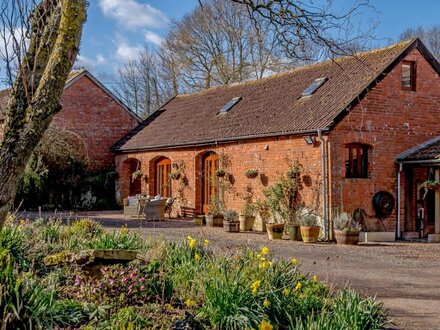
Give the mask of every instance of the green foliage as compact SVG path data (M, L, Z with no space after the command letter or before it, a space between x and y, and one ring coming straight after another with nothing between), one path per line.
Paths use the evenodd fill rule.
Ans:
M142 239L139 235L130 233L126 230L121 230L117 231L115 230L111 233L103 233L97 236L90 242L89 247L93 249L103 249L126 250L138 250L144 248L144 243Z
M302 226L311 227L318 226L318 219L317 215L311 212L312 213L306 213L302 215L299 219L299 224Z
M237 212L233 210L225 210L223 214L224 216L224 220L227 221L234 222L238 222L238 218L239 218L238 212Z
M11 224L6 224L0 232L0 251L2 251L9 254L10 258L23 270L27 270L30 265L30 261L27 257L27 252L29 245L26 240L26 238L20 228Z

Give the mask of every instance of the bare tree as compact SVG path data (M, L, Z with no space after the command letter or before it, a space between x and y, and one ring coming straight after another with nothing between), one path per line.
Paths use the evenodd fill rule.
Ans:
M3 0L4 9L0 14L1 25L9 30L9 34L13 34L15 39L19 39L15 33L16 26L27 31L21 36L28 37L28 41L14 43L13 50L21 49L20 44L28 45L23 52L19 51L17 71L10 76L15 78L11 90L5 113L6 117L4 136L0 146L0 227L2 227L16 195L18 185L32 152L36 147L50 124L54 115L61 110L60 99L65 83L77 56L84 22L86 18L87 1L83 0L42 0L35 5L25 6L28 0ZM17 17L11 24L11 17Z
M440 60L440 25L435 25L427 27L422 26L418 26L414 28L409 28L403 31L400 35L398 39L401 41L408 40L414 38L420 38L438 60Z

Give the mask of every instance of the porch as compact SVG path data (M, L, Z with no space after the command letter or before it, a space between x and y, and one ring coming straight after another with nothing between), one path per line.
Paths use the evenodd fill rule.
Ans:
M398 237L407 240L427 238L430 242L440 242L440 137L437 137L408 150L397 157L397 163L399 164L398 179L398 205L399 213L397 227Z

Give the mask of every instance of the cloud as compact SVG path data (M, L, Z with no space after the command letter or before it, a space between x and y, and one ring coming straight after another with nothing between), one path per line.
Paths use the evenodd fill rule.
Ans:
M163 42L163 39L157 34L151 31L147 31L145 34L145 40L148 42L150 42L158 46Z
M144 4L140 3L135 0L99 0L99 4L102 11L105 16L115 19L121 27L124 27L128 29L145 28L156 28L164 26L168 21L168 19L164 13L148 4Z
M108 64L108 60L103 55L99 54L97 54L95 59L88 57L80 55L78 55L76 60L75 67L84 68L89 69L87 70L92 70L96 69L97 66L102 65L106 65Z
M117 45L115 56L118 60L123 62L131 60L137 59L144 48L142 46L138 45L131 45L125 41L121 40L120 40Z

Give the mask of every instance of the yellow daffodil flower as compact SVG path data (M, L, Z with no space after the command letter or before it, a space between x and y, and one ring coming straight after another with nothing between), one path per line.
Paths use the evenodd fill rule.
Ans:
M266 246L265 246L261 248L261 253L262 255L266 255L269 254L270 251L268 247Z
M261 281L260 280L256 280L253 284L252 282L251 288L253 296L254 294L255 296L258 290L261 285Z
M318 276L316 275L314 275L312 279L315 283L316 282L318 281Z
M188 307L193 307L197 304L196 303L194 300L188 299L185 301L185 305Z
M295 288L295 291L299 291L302 287L302 284L299 282L298 282Z
M200 254L196 253L194 257L196 261L199 261L201 258Z
M204 240L204 245L208 246L207 245L209 244L209 240L207 239Z
M265 270L269 268L269 263L267 261L263 261L259 264L259 268L263 270Z
M287 288L285 289L284 289L282 293L283 293L284 296L288 296L290 294L291 290Z
M273 326L268 321L264 320L263 320L259 326L259 330L273 330Z
M191 249L196 247L197 243L195 239L191 239L190 241L189 239L189 246Z
M298 259L295 258L291 259L291 264L294 266L298 265L297 264L297 260Z
M271 303L270 302L266 297L263 303L263 305L266 309L267 308L269 307Z

